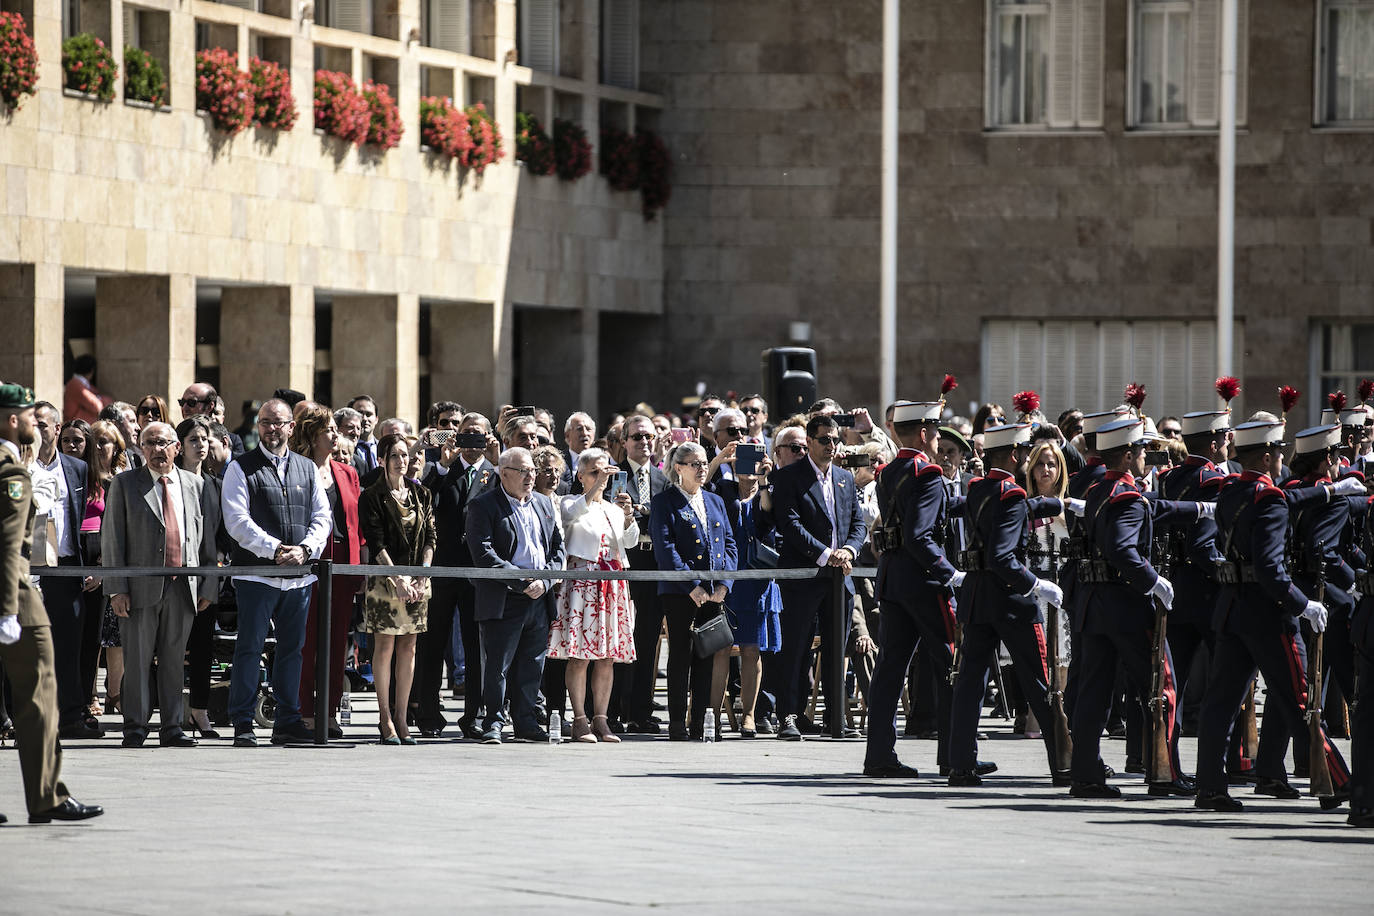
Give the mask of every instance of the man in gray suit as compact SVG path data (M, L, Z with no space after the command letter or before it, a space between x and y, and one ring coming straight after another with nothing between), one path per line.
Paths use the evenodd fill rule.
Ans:
M119 621L126 668L123 689L124 747L142 747L148 733L151 712L149 672L154 656L158 661L158 701L161 712L160 745L166 747L194 747L197 742L182 732L184 653L195 613L208 607L217 587L213 580L202 583L197 577L181 575L170 577L106 577L102 586ZM215 564L214 537L204 537L203 488L201 479L173 464L180 447L175 431L166 423L153 423L143 430L140 444L146 465L116 476L109 487L101 534L103 566L211 566Z

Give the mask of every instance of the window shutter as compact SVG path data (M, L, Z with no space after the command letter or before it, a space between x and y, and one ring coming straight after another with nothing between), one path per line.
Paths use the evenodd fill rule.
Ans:
M1076 0L1051 0L1050 18L1051 46L1049 88L1048 122L1050 127L1063 128L1074 127L1076 120L1075 54L1077 46L1075 22Z
M123 40L123 46L139 47L137 28L137 9L126 4L122 6Z
M1189 381L1188 396L1191 410L1218 409L1222 404L1214 391L1215 380L1219 374L1216 370L1215 324L1211 322L1194 322L1189 324L1188 345Z
M1125 384L1131 380L1127 377L1132 365L1132 328L1129 323L1120 321L1104 321L1100 323L1101 359L1102 409L1109 409L1122 403Z
M328 25L333 28L371 34L371 0L331 0L329 6L331 21ZM243 2L252 2L252 0L243 0Z
M984 348L982 388L982 402L1002 403L1013 390L1017 345L1016 322L995 320L986 322L984 332Z
M219 0L227 5L231 5L252 11L258 11L258 7L257 0Z
M1072 332L1074 383L1072 403L1087 412L1093 412L1102 409L1103 399L1100 372L1102 362L1098 327L1094 322L1081 321L1072 323Z
M1104 17L1104 0L1077 0L1078 18L1078 46L1077 127L1101 127L1103 123Z
M464 54L470 53L469 32L469 0L431 0L430 7L429 40L432 47Z
M1193 407L1189 382L1188 324L1183 322L1162 322L1159 332L1159 352L1157 375L1158 394L1151 397L1152 405L1151 415L1157 417L1168 415L1180 416L1191 410L1198 409L1210 402L1200 401L1198 407Z
M1068 407L1073 402L1071 368L1073 364L1069 328L1065 321L1046 321L1043 325L1044 359L1044 377L1040 391L1043 403L1051 410L1058 412Z
M1189 67L1189 120L1193 125L1205 127L1217 126L1219 119L1221 0L1194 0L1190 32L1191 43Z
M557 0L523 0L520 10L521 20L520 64L532 69L556 74L558 57L558 20L559 12Z
M628 89L636 89L639 75L638 58L639 32L638 14L639 8L638 0L604 0L602 11L602 70L604 83Z

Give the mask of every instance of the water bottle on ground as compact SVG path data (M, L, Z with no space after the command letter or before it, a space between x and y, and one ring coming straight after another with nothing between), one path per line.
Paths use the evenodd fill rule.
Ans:
M561 742L562 732L561 714L557 711L550 711L548 719L548 725L549 743L552 745L557 745Z
M704 719L703 728L703 742L708 743L713 743L716 739L716 716L713 712L708 711Z
M339 711L339 722L341 726L346 726L351 724L351 703L350 694L346 692L342 694Z

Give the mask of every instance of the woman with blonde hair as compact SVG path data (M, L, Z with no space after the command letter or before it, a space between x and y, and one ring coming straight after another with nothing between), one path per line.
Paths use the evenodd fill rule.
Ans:
M1027 563L1037 577L1057 582L1063 562L1063 545L1069 535L1063 514L1045 518L1030 519L1031 537L1027 551ZM1063 501L1067 492L1068 473L1063 452L1053 439L1041 439L1034 444L1026 465L1027 489L1032 497L1052 497ZM1042 733L1033 713L1025 705L1024 699L1017 703L1017 721L1019 725L1024 715L1025 723L1021 730L1026 738L1040 738ZM1056 638L1067 639L1067 626L1058 626ZM1063 617L1065 611L1059 610L1056 615ZM1052 683L1054 672L1050 672Z
M87 563L97 566L100 561L100 533L108 487L114 476L127 469L126 442L115 424L106 420L98 420L90 425L86 457L88 468L85 506L80 529L86 548ZM83 638L82 655L88 663L104 648L106 663L106 701L104 712L107 716L120 709L124 668L118 621L100 590L101 580L97 577L87 577L83 586L86 612L91 620L101 620L98 640L92 640L90 646ZM88 669L93 673L87 686L93 696L95 664L83 665L83 671Z

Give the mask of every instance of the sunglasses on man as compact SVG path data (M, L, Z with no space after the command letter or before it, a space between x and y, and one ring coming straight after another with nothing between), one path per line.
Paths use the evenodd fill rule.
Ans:
M190 408L199 405L209 406L214 403L214 398L180 398L177 403L184 408Z

